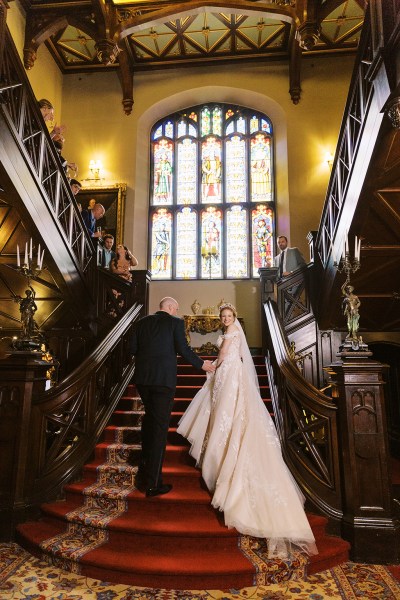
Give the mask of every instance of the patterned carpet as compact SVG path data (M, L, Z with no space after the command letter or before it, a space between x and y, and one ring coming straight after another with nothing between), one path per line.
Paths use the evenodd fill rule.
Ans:
M15 543L0 544L0 600L230 600L318 600L331 599L368 600L375 598L381 600L395 600L400 598L400 582L396 580L384 566L347 563L309 577L307 581L291 581L279 584L263 585L224 592L216 590L188 591L179 591L132 587L124 585L113 585L62 571L32 556Z

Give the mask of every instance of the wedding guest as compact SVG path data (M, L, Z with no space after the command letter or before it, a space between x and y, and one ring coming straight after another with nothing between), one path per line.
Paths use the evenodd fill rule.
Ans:
M103 217L105 213L105 209L103 205L96 203L92 210L86 209L82 210L81 214L84 222L91 237L99 241L102 237L102 232L97 230L97 221ZM71 179L71 188L72 186L72 181L76 181Z
M274 265L279 268L278 274L278 278L286 277L291 274L296 270L306 265L306 263L300 251L297 247L288 247L288 241L286 236L280 235L277 240L277 244L280 250L280 254L274 258Z
M82 188L82 184L77 180L75 179L71 179L69 183L70 183L70 187L72 192L74 196L76 196Z
M54 107L50 101L46 99L42 99L38 101L39 107L45 122L54 121ZM49 133L53 141L58 140L64 142L63 134L66 128L65 125L59 125L55 124L53 128Z
M114 237L110 234L106 234L103 238L103 246L99 252L99 266L108 269L110 268L110 263L112 259L116 258L116 253L112 249L114 242Z
M66 174L68 174L68 169L74 170L76 174L78 168L75 162L68 162L68 160L62 156L63 142L60 140L54 140L53 143L60 158L61 162Z
M122 244L119 244L116 248L116 257L110 261L110 268L111 272L117 274L128 282L132 282L132 274L131 272L133 268L138 265L138 261L128 248Z

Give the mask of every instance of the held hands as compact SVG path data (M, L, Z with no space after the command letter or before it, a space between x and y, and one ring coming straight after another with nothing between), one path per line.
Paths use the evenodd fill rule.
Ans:
M215 372L216 367L215 366L211 361L207 360L206 360L203 362L202 369L203 370L207 372Z

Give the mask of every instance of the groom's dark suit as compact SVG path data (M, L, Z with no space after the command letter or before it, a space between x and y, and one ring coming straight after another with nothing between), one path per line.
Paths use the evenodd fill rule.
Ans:
M189 347L186 340L183 320L164 311L159 311L154 314L145 317L138 322L134 329L131 349L136 358L135 365L135 382L145 408L145 413L142 423L142 459L139 471L141 480L146 488L159 488L162 484L161 472L164 457L171 411L176 387L177 369L177 353L199 370L203 365L203 360L196 355Z

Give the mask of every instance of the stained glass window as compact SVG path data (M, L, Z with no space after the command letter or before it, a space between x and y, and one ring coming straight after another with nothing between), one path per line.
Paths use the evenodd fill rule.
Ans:
M167 116L155 123L151 133L150 259L152 279L240 279L258 276L258 268L273 266L275 230L274 168L273 159L273 132L272 123L265 114L232 104L210 103L188 108L175 114Z

